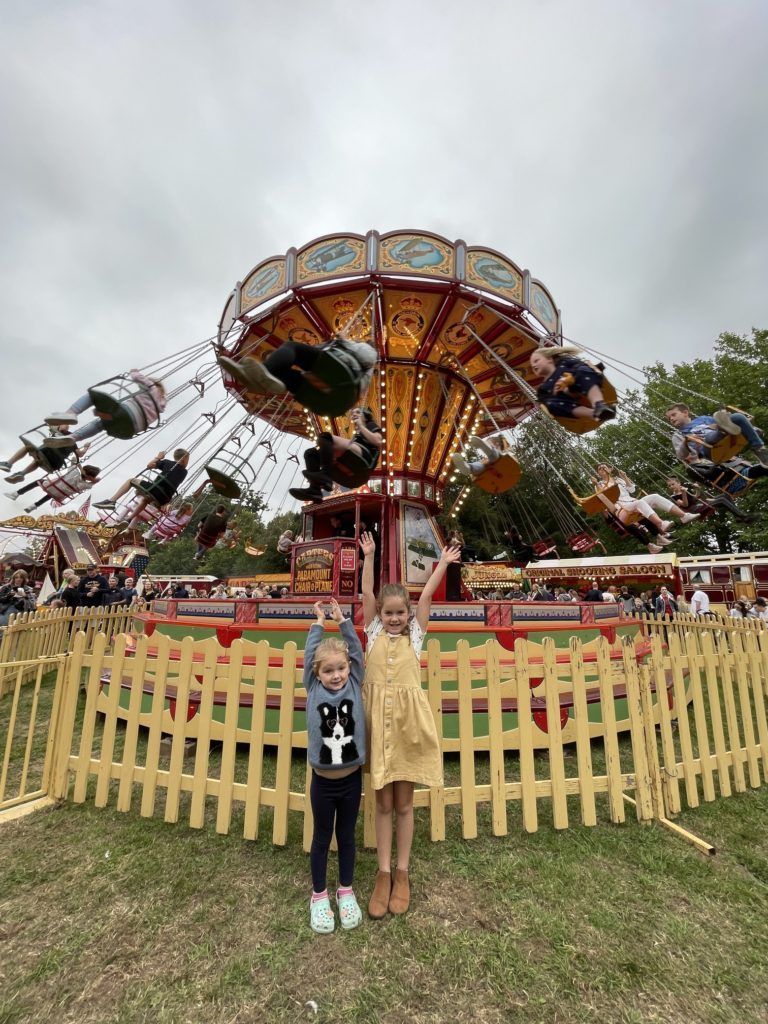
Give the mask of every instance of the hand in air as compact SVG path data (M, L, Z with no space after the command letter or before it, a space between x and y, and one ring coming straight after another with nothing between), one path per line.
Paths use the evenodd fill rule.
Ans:
M457 562L461 560L461 546L447 546L442 549L440 561L449 564Z
M330 602L330 612L331 616L335 622L340 624L344 619L344 615L336 599L332 598Z
M375 552L375 544L373 536L367 532L362 532L360 540L360 547L364 557L373 556Z
M322 605L321 600L314 603L313 607L317 617L316 623L322 626L325 626L326 615Z

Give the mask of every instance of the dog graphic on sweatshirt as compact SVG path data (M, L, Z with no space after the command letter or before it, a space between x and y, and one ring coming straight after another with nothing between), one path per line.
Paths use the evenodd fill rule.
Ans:
M320 761L322 765L339 766L358 760L358 752L354 739L354 731L355 725L352 713L352 701L344 699L336 706L324 701L318 707L321 723L322 746L320 752Z

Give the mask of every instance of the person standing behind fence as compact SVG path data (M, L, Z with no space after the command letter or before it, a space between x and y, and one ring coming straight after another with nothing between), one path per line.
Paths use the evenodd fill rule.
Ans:
M103 598L108 588L107 580L100 574L98 565L90 565L87 570L87 574L79 582L80 605L87 608L101 607L103 603Z
M375 823L378 869L367 913L374 919L407 912L410 901L409 864L414 828L413 795L415 782L431 787L443 784L441 748L434 719L421 683L420 654L428 625L432 598L448 567L461 559L460 547L444 547L438 564L423 589L413 618L408 591L400 584L387 584L382 587L377 600L373 590L375 543L371 533L362 533L361 544L364 560L362 580L362 601L368 646L364 688L371 782L376 798ZM391 855L393 828L393 810L395 814L397 860L394 880L391 871Z
M710 617L710 600L708 595L700 589L696 589L692 595L690 603L690 609L691 613L697 616Z
M344 617L336 600L330 601L330 614L339 627L341 637L324 637L326 615L321 602L315 602L316 622L311 625L305 649L303 680L307 692L306 709L308 761L312 769L310 796L314 826L310 857L313 889L310 904L310 922L312 930L325 935L335 929L335 921L327 890L327 866L329 849L335 826L339 861L339 886L335 895L341 926L348 930L360 925L362 915L352 888L356 853L355 831L362 791L362 768L366 755L365 718L362 697L363 662L362 648L352 622Z
M26 571L21 569L15 571L8 582L0 587L0 625L5 626L12 615L35 610L36 604L34 593L32 589L28 584L28 575Z

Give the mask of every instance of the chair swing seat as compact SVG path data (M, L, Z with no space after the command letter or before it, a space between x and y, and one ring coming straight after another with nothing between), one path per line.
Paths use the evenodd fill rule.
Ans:
M71 445L52 448L46 447L46 441L49 435L47 426L42 426L19 436L21 441L30 457L38 467L46 473L51 473L62 469L76 446L76 442L72 440Z
M355 405L358 399L362 374L360 365L353 355L340 348L329 348L320 354L309 375L305 374L300 385L294 390L294 396L301 405L317 415L330 416L341 416Z
M731 435L726 434L717 441L710 445L702 441L696 443L706 451L704 457L716 464L720 464L739 455L747 446L747 441L743 434Z
M355 488L366 484L372 472L372 468L366 460L356 453L348 449L333 463L330 473L331 479L339 485L350 488Z
M541 404L540 408L549 416L571 433L584 434L593 431L602 425L602 421L589 417L577 417L557 416L550 412L546 405ZM615 405L617 398L615 387L604 377L601 387L605 403ZM593 408L585 395L577 394L572 394L578 406L588 409Z
M601 543L598 538L586 531L580 531L569 535L566 539L566 545L573 551L579 553L590 551Z
M166 505L175 495L177 490L160 471L153 475L149 475L137 478L134 484L135 490L143 497L149 499L151 503L159 507Z
M490 464L479 474L473 480L474 484L486 492L496 494L505 492L515 487L520 480L522 471L518 462L510 455L501 455L494 463Z
M610 486L596 490L594 494L583 497L578 496L572 490L571 493L574 499L584 512L588 514L601 514L605 512L609 505L614 506L619 497L619 487L615 484L611 484Z
M720 472L710 477L696 473L695 468L691 467L690 473L693 479L704 482L708 486L732 498L737 498L747 493L756 482L757 478L747 476L745 471L752 465L744 460L734 459L735 465L720 464Z
M551 554L558 555L555 538L546 538L541 540L533 541L532 546L535 554L538 558L542 558Z
M242 489L235 477L213 466L206 466L205 469L211 484L216 493L224 497L232 499L239 499L242 495Z
M107 418L103 419L105 432L110 436L118 439L127 440L132 438L139 432L133 419L123 401L106 392L92 387L88 392L96 414Z

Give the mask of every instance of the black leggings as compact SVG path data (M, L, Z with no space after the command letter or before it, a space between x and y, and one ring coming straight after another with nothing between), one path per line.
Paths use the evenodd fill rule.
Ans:
M264 364L267 370L274 376L283 382L288 390L292 393L301 385L303 374L293 368L296 364L303 371L311 370L321 353L318 347L291 341L286 341L266 357Z
M320 776L313 772L310 789L310 797L314 820L314 828L310 856L313 891L319 893L326 889L327 864L330 845L335 826L335 831L338 847L339 869L339 884L344 887L352 885L356 855L355 830L361 798L362 786L362 769L358 768L355 772L341 779L332 779Z

